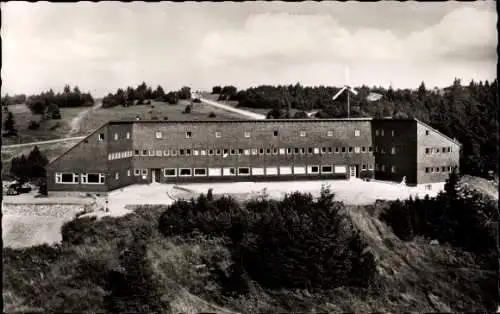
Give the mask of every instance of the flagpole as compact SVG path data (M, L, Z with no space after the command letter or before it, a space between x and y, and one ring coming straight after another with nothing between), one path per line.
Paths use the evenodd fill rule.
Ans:
M350 116L350 99L349 90L347 90L347 117L349 120Z

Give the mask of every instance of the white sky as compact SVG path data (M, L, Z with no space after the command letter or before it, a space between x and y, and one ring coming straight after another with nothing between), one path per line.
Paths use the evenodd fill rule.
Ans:
M47 3L2 2L2 94L35 93L52 88L59 92L65 84L78 85L82 91L90 91L97 97L130 85L136 86L143 81L154 86L160 84L168 91L185 85L198 89L209 89L213 86L231 84L241 88L265 84L341 85L345 83L343 66L348 65L350 82L356 85L360 84L415 88L423 79L429 87L450 85L456 76L464 81L492 79L496 76L497 17L494 1L459 2L372 2L324 2L287 3L279 2L243 2L131 3L111 2Z

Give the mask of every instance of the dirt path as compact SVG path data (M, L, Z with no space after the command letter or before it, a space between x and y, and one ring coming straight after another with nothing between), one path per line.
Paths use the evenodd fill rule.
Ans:
M71 130L66 137L68 138L75 134L79 132L81 128L81 123L82 119L92 111L96 110L102 107L102 102L98 102L92 107L85 110L81 112L70 122Z
M236 113L249 118L259 120L266 119L266 116L252 112L244 110L234 108L234 107L227 105L201 97L201 95L195 94L193 92L193 98L197 98L201 100L204 103L213 107L214 107L227 111Z

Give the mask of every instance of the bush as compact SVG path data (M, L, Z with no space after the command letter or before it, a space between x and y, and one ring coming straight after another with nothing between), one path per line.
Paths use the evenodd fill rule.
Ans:
M215 118L216 116L217 115L213 112L210 112L208 116L210 118Z
M192 101L195 103L201 103L201 100L198 98L196 98Z
M184 114L188 114L191 113L192 107L191 105L187 105L184 110L183 112Z
M36 121L31 120L28 126L28 129L33 130L39 129L40 128L40 124Z
M167 121L169 119L167 118L169 117L165 116L164 115L163 120Z

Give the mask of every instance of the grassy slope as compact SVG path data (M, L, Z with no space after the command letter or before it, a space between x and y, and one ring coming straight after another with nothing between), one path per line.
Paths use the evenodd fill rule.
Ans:
M360 206L352 206L347 209L354 224L368 243L377 258L379 285L376 293L369 294L344 288L314 293L303 291L267 291L256 284L251 295L237 299L223 298L215 302L210 291L213 284L206 278L210 273L206 269L195 267L207 260L218 259L222 269L227 269L231 262L223 240L200 238L193 240L178 238L163 239L156 231L149 239L148 258L157 277L162 279L163 298L169 300L174 312L193 313L204 311L222 313L243 312L308 310L335 312L395 312L414 311L425 312L484 311L480 291L493 291L496 287L494 277L496 272L481 270L469 254L443 245L430 245L428 240L419 239L406 243L399 240L385 224L378 219L374 209ZM117 263L116 243L122 238L131 235L118 232L119 238L109 234L110 223L106 228L100 226L93 240L87 244L66 247L50 262L39 260L22 259L15 262L9 257L4 261L4 288L5 310L10 311L33 308L68 310L67 305L77 301L82 305L73 305L72 310L103 311L102 297L105 293L101 285L96 284L100 279L89 269L98 269L103 263L111 267ZM119 229L131 229L135 226L145 224L156 228L162 208L157 206L148 207L119 219L123 222ZM484 287L484 283L489 279L489 289Z

